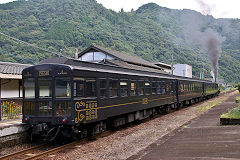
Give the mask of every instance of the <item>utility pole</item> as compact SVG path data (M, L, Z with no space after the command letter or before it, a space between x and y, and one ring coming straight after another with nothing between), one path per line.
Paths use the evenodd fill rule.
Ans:
M59 51L62 55L63 53L63 49L60 49ZM60 57L60 55L57 56Z
M202 70L202 79L204 79L204 65L203 63Z

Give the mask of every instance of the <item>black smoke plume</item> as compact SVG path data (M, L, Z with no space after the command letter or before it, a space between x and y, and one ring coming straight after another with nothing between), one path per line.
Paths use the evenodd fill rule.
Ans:
M214 77L215 82L218 76L218 62L221 55L222 50L221 49L221 45L224 40L224 38L220 36L217 32L211 29L209 29L205 31L205 46L212 66L212 70L214 75Z
M184 30L184 35L185 39L188 43L196 45L201 47L201 51L203 52L207 52L209 56L209 59L211 63L213 75L213 80L214 78L215 82L218 75L218 62L221 55L221 47L222 43L225 39L225 37L223 37L215 30L211 28L203 29L211 23L212 17L210 16L206 16L206 17L196 13L192 13L184 16L184 20L180 20L183 21L185 25ZM205 3L204 1L200 0L195 0L199 5L201 9L201 13L205 15L210 15L212 11L213 7Z

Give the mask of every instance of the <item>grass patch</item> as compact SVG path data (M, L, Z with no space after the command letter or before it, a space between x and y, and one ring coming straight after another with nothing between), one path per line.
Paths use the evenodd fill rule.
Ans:
M221 118L232 118L239 119L240 117L240 106L229 110L228 111L227 113L223 113L221 116Z
M204 104L199 107L198 108L198 112L202 113L203 112L204 112L218 104L218 102L216 101L209 101L211 102L207 102L207 104Z
M236 102L239 103L240 101L240 97L238 97L240 96L236 97Z

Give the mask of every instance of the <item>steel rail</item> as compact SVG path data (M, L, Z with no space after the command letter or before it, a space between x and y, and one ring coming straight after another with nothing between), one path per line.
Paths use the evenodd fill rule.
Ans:
M72 148L79 145L83 145L89 142L89 139L87 138L84 138L79 141L71 142L73 143L65 144L65 145L54 148L40 153L36 155L34 155L23 160L29 160L38 159L54 153L56 153L65 149ZM114 132L112 131L107 131L103 132L99 134L92 137L89 137L89 138L96 139L108 136L109 135Z
M11 154L5 155L1 157L0 156L0 160L4 160L12 158L16 156L21 155L25 153L27 153L33 150L37 149L42 148L48 145L49 144L42 144L37 146L36 146L22 150Z

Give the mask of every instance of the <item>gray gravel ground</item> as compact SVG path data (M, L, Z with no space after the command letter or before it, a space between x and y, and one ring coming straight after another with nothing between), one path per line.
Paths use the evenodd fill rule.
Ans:
M20 144L22 145L17 145L13 147L7 148L2 148L4 149L0 148L0 157L4 155L10 154L11 153L18 152L18 151L26 149L31 147L35 145L27 144Z

